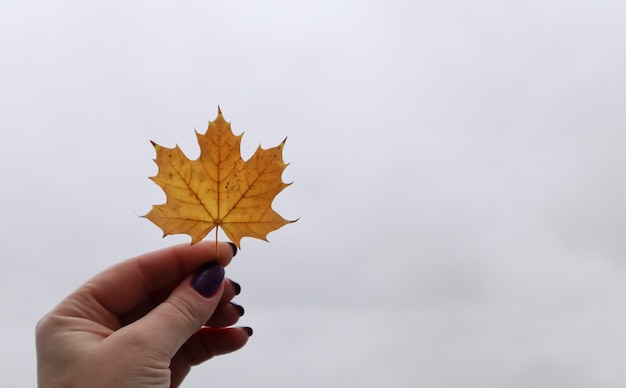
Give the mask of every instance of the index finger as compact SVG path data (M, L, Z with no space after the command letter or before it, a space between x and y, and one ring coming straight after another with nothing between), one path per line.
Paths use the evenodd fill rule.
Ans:
M228 265L236 252L236 248L226 242L218 242L217 255L215 242L206 241L193 245L178 245L141 255L115 265L95 276L84 285L84 291L89 292L96 302L113 314L119 316L129 311L152 294L164 287L181 281L188 275L198 269L201 265L210 261L216 261L223 266ZM81 293L82 288L76 291Z

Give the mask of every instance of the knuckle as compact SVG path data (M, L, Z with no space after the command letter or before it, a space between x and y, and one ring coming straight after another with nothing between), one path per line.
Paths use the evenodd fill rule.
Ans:
M186 298L176 297L178 298L171 298L165 301L164 302L173 313L172 318L186 326L192 327L195 326L201 327L203 322L203 314L197 303Z

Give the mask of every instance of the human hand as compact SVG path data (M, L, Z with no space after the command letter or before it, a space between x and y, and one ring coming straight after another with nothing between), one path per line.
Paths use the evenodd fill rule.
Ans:
M243 313L243 308L230 302L240 289L238 284L224 278L224 269L237 251L227 243L219 243L219 257L215 257L214 242L204 242L194 245L181 245L145 254L113 266L92 278L71 294L38 322L36 334L38 383L40 387L178 387L192 366L203 362L214 356L231 352L243 347L252 333L250 328L232 327Z

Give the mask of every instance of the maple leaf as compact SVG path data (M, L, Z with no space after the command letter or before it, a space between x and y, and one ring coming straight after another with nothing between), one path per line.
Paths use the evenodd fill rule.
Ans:
M191 245L199 242L215 228L221 227L229 239L240 248L240 239L245 236L266 240L268 233L294 221L286 220L270 207L276 195L291 184L283 182L281 176L287 165L282 158L282 152L286 139L278 146L266 149L259 147L248 161L241 159L240 146L242 135L234 135L229 122L225 121L218 105L218 114L215 120L210 122L205 134L196 133L201 155L195 160L188 159L177 145L173 148L166 148L152 142L156 152L157 175L150 178L163 189L166 195L166 203L153 206L145 217L162 229L164 237L173 234L188 234L192 238Z

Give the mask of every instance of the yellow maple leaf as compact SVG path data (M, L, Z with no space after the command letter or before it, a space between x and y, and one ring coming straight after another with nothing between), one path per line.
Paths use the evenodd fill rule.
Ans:
M229 239L239 247L241 238L247 236L265 240L268 233L294 221L286 220L270 207L276 195L289 185L282 181L281 175L287 165L282 158L282 152L286 139L279 145L268 149L258 148L250 159L245 161L241 158L240 147L242 135L234 136L229 122L225 121L219 107L216 120L210 122L205 134L196 133L200 149L200 156L195 160L188 159L178 146L167 148L152 142L157 154L155 161L158 167L158 174L151 178L166 193L166 203L153 206L145 217L162 229L165 236L173 234L187 234L191 236L192 244L199 242L215 228L221 227Z

